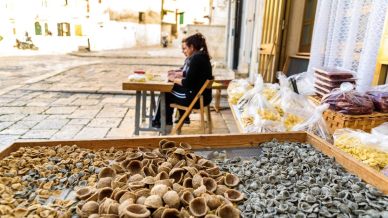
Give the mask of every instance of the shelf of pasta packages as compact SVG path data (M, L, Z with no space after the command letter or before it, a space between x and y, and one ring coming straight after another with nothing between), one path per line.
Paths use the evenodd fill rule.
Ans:
M118 139L65 141L38 141L16 142L0 153L0 202L0 214L20 217L35 216L70 217L76 215L83 217L99 217L103 216L118 217L205 217L242 217L287 215L322 216L375 216L386 217L388 209L388 178L344 152L314 135L304 132L283 133L176 136Z

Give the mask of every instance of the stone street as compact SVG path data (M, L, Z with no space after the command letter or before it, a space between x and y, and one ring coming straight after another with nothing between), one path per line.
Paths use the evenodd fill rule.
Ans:
M183 63L184 59L179 49L172 49L149 48L140 49L85 53L75 53L67 55L0 57L0 151L17 140L49 140L120 138L132 137L134 128L135 100L133 93L121 90L121 83L127 79L128 75L136 69L143 69L162 76L168 69L176 69ZM212 110L212 116L214 129L212 133L222 133L237 132L230 110L221 110L220 114ZM196 134L201 133L198 114L192 114L190 128L186 125L182 130L182 134ZM233 73L229 71L219 67L214 74L216 78L233 78ZM154 132L141 132L141 136L158 134ZM222 98L221 105L227 105L226 99Z

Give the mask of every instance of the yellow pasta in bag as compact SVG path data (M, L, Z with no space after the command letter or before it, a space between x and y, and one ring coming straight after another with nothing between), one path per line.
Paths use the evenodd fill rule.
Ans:
M371 134L360 131L355 131L348 129L337 130L334 134L334 145L335 145L344 151L350 154L357 159L375 169L379 171L388 165L388 153L383 151L378 148L378 141L375 141L375 138Z

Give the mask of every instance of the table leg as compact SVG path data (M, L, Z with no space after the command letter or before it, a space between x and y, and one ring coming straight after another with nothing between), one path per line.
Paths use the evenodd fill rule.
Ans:
M147 91L142 91L142 122L144 122L146 117L146 105Z
M140 121L140 111L141 107L140 109L141 99L141 93L140 91L136 91L136 97L135 114L135 126L134 135L139 135Z
M155 98L154 91L151 91L150 94L151 94L150 103L149 121L149 128L153 127L152 126L153 113L155 109Z
M161 130L162 135L166 135L166 108L165 93L163 92L161 92L160 95L161 118L161 127L160 132Z

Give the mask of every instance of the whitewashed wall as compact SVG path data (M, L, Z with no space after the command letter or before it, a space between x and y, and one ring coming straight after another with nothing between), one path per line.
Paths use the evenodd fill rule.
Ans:
M226 27L223 25L189 25L187 26L188 30L188 36L197 32L201 33L206 37L208 49L211 56L215 58L224 58L225 56L226 44L226 40L225 35Z

